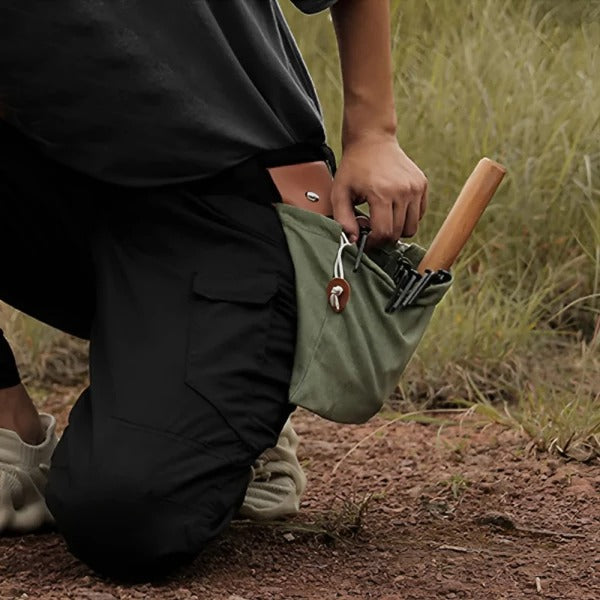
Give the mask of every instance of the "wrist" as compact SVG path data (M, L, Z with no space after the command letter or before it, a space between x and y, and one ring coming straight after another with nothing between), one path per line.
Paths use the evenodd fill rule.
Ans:
M344 121L341 140L342 144L342 150L351 145L357 144L391 142L397 143L397 126L395 120L387 123L368 123L360 124L354 123L350 126Z
M342 146L367 138L382 138L391 137L396 138L397 132L397 117L393 101L389 102L387 107L380 101L369 102L365 100L361 102L352 102L345 100L342 128Z

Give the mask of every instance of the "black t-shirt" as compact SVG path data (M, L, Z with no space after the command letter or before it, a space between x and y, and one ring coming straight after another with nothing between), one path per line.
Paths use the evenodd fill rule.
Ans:
M152 185L200 179L238 163L260 151L279 148L301 142L321 144L326 140L320 106L312 81L276 0L6 0L0 3L0 102L8 121L37 142L49 157L80 171L106 181L128 185ZM315 13L329 7L337 0L291 0L304 13Z

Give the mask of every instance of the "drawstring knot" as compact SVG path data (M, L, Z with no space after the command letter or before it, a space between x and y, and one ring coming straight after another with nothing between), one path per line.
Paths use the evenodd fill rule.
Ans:
M339 285L335 285L331 290L329 298L329 302L332 308L339 313L340 307L339 299L345 290Z

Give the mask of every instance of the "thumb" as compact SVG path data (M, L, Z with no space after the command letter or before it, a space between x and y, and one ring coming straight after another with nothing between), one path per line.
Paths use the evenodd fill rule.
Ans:
M354 205L351 197L351 193L350 189L342 185L334 185L331 192L331 200L333 207L333 217L342 227L352 244L358 240L359 229L354 210Z

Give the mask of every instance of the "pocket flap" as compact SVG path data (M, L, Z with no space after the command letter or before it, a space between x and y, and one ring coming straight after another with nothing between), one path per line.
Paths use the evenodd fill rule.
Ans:
M249 275L243 278L236 278L223 276L223 278L207 277L197 272L193 278L193 292L208 299L240 303L265 304L275 295L278 286L277 277L274 273L264 273Z

